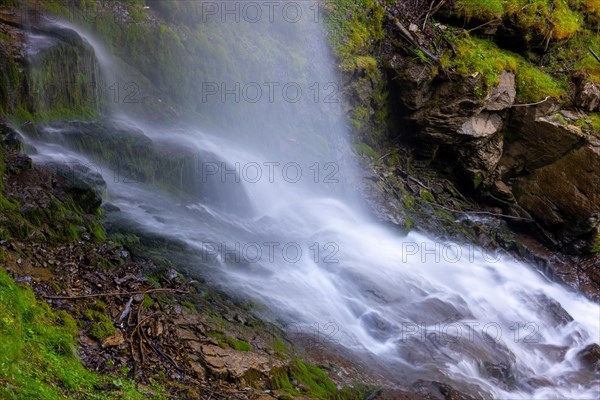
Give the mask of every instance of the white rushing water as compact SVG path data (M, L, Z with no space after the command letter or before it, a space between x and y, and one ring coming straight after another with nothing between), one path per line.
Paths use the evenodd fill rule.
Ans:
M149 185L116 178L109 165L98 164L108 185L108 201L120 209L118 217L141 229L186 243L197 260L196 272L232 293L260 301L282 320L292 324L295 329L360 353L369 353L388 366L391 374L409 371L415 376L471 384L495 398L525 399L536 398L597 398L600 391L600 377L579 364L576 354L585 347L600 340L600 306L551 281L532 268L503 255L490 253L473 246L438 241L418 232L406 236L381 225L347 198L347 187L331 190L352 180L353 171L331 153L349 150L344 143L347 130L339 121L326 126L330 152L325 156L309 154L297 143L302 137L284 138L281 147L265 147L262 136L245 132L252 140L238 140L234 131L227 136L193 127L153 128L129 115L114 115L114 124L139 129L156 142L167 139L195 154L212 154L211 162L199 155L197 166L203 183L237 188L224 194L236 197L241 191L247 195L246 213L205 201L185 201ZM24 138L38 152L33 157L36 162L99 162L75 151L62 141L46 139L62 135L58 128L41 140ZM313 26L303 44L324 59L317 62L320 81L336 81L320 30ZM273 105L272 111L283 115L299 110L289 104ZM99 44L90 40L106 66L110 60ZM322 104L302 105L310 112L321 113ZM223 164L238 168L237 173L224 174ZM268 76L256 76L255 81L267 81ZM300 129L313 129L310 120ZM296 182L298 169L303 177Z

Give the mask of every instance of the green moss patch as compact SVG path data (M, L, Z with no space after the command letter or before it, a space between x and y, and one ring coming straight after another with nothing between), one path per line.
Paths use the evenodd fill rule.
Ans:
M563 82L546 73L543 69L532 64L519 55L500 48L491 41L474 37L465 33L454 40L456 47L456 55L452 57L451 52L447 52L441 59L442 66L453 68L459 74L472 77L479 80L480 84L475 91L482 96L487 94L490 88L498 84L499 78L503 71L508 71L516 74L517 100L524 103L543 100L547 96L562 99L567 96L567 85Z
M458 14L463 16L468 20L475 18L484 20L500 18L504 12L504 0L457 0L455 3L455 9Z
M360 154L365 155L376 160L380 158L381 156L374 150L368 145L364 143L359 143L354 146L357 153Z
M252 350L252 346L248 343L231 337L228 337L226 341L229 346L233 349L239 351L250 351Z
M108 318L104 312L95 310L85 310L84 316L93 322L88 332L89 335L97 340L101 340L107 337L114 335L116 330L112 321Z
M38 302L30 289L17 285L4 269L0 269L0 398L29 400L34 399L55 400L68 398L105 399L146 399L149 394L140 392L132 381L119 379L119 385L115 385L112 379L86 370L77 356L76 348L77 324L69 314L63 311L53 312L44 302Z
M366 398L375 391L372 387L361 385L357 385L352 388L344 388L339 390L335 384L331 381L323 370L315 366L298 360L293 360L288 369L284 369L274 372L271 379L273 389L285 390L292 396L303 396L320 399L343 400L356 400Z

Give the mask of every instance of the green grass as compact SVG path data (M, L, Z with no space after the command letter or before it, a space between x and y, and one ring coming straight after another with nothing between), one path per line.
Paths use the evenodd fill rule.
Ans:
M291 374L294 379L305 384L309 388L306 395L321 398L327 398L336 393L337 389L336 385L328 378L324 371L315 366L304 363L300 361L295 361L291 367Z
M0 398L6 399L41 400L48 400L72 398L79 399L138 399L147 398L148 394L140 393L132 381L124 379L115 379L97 374L85 368L78 357L76 340L78 329L75 320L68 314L62 311L54 312L45 303L37 301L32 291L15 283L2 267L0 269Z
M539 36L549 37L558 41L568 39L583 27L585 18L597 18L600 13L600 0L457 0L454 4L454 12L467 20L475 19L488 21L508 16L512 18L525 35L531 37L535 34Z
M235 350L240 351L252 351L252 347L249 343L230 337L228 337L226 341L229 346Z
M585 130L591 129L597 133L600 133L600 113L591 112L586 115L588 116L581 118L574 122L575 125Z
M98 221L93 221L88 224L87 228L90 233L93 240L97 242L102 242L106 240L106 236L104 228L100 222Z
M207 331L207 336L222 340L226 339L225 338L225 336L222 332L216 331Z
M354 146L357 153L360 154L365 155L376 160L380 158L381 156L374 150L368 145L364 143L359 143Z
M138 244L140 244L140 239L137 235L133 234L128 234L117 233L110 236L110 240L111 240L116 243L125 246L130 246Z
M485 88L495 86L499 81L499 75L505 70L516 74L519 62L518 55L502 50L490 41L469 36L466 32L462 37L457 38L453 40L456 47L456 54L453 58L448 51L441 59L442 65L449 67L454 68L456 72L462 75L480 75Z
M600 113L589 113L588 115L591 121L591 128L595 131L599 133L600 133Z
M600 55L600 36L594 32L590 31L584 31L579 33L577 37L565 46L557 48L557 52L562 56L560 60L568 64L574 63L572 68L586 74L592 82L600 83L600 64L587 49L590 48Z
M344 57L351 56L367 55L371 50L373 45L384 37L383 24L384 10L376 0L340 0L336 1L327 1L324 3L325 21L328 28L332 35L332 39L334 50L338 56Z
M577 1L556 0L505 0L504 4L505 10L505 14L513 17L524 32L534 33L543 36L548 36L556 40L561 40L568 39L581 28L583 20L581 4L577 4Z

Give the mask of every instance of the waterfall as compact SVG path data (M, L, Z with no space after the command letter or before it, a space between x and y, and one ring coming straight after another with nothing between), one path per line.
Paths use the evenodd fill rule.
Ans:
M143 232L151 233L187 245L187 269L234 295L260 302L269 310L264 318L274 318L286 325L362 356L367 356L386 366L391 382L427 378L462 384L481 396L504 398L596 398L600 385L598 375L581 364L576 354L600 338L600 306L549 280L531 266L516 261L510 257L466 244L439 241L416 231L405 236L380 224L357 204L358 193L352 188L356 172L350 160L349 130L343 114L339 81L320 25L313 21L294 24L268 21L263 25L245 26L241 23L214 23L212 34L218 37L237 35L238 48L225 50L222 58L207 62L199 72L212 75L198 79L206 110L219 115L209 124L182 122L158 126L124 107L114 107L109 118L101 123L72 121L41 126L38 137L24 135L35 162L75 162L95 166L108 185L109 218ZM79 33L95 50L106 80L118 72L117 63L99 41L74 25L55 23ZM140 169L136 163L151 163L153 168ZM272 48L259 48L256 44L272 43ZM268 91L273 88L276 99L271 101ZM37 33L30 41L45 40ZM296 102L297 88L304 94Z

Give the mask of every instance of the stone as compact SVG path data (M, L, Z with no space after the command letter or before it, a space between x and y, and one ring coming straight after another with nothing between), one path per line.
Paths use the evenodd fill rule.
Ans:
M486 103L485 109L489 111L497 111L504 110L510 107L514 104L516 95L515 80L514 74L504 71L499 78L499 84L491 90Z
M213 345L201 345L202 357L211 375L216 376L231 378L235 380L241 380L248 372L255 371L265 376L274 368L280 367L283 365L281 361L275 360L266 355L253 352L244 352L238 351L228 348L223 348Z
M549 116L538 116L534 109L517 112L510 130L514 130L514 134L507 138L504 155L500 164L513 176L527 170L534 170L557 161L580 143L585 142L585 136L579 127L564 123L556 113Z
M464 135L478 138L483 137L488 137L498 132L503 127L503 121L499 114L483 112L467 120L459 130L458 133Z
M582 80L579 84L577 88L577 93L575 99L575 104L579 107L588 111L594 111L600 109L600 84L589 81Z
M503 153L503 139L500 133L504 128L508 109L514 104L516 95L514 74L505 71L500 75L498 85L490 89L486 96L480 96L475 94L481 79L481 74L468 78L452 81L438 80L424 67L413 66L399 73L396 82L398 91L404 94L400 100L405 110L406 119L413 121L417 128L411 130L411 140L419 144L419 156L425 158L439 157L456 160L457 173L463 186L469 186L470 191L476 189L482 184L486 187L493 183L492 175Z
M123 334L121 330L117 329L114 335L106 338L102 341L102 347L106 348L107 347L115 347L125 342L125 339Z
M587 145L574 150L554 163L536 169L531 173L515 179L513 186L513 191L518 204L531 214L542 226L553 232L556 239L564 245L575 238L589 234L595 230L600 223L594 216L600 214L600 148L591 145Z
M596 372L600 372L600 345L595 343L589 345L579 352L577 355L578 358L582 364Z

